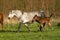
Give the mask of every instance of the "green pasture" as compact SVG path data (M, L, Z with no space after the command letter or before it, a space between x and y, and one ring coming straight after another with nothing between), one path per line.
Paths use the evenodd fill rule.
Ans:
M45 27L44 26L43 32L39 32L38 29L37 25L38 27L38 23L34 23L29 25L29 27L31 30L31 32L28 32L28 31L22 23L21 30L21 32L17 32L18 26L18 24L9 24L5 23L4 27L4 31L2 33L1 28L0 26L0 40L60 40L60 26L58 25L57 27L57 23L53 23L53 24L50 28L49 26L48 31L46 30L47 28ZM52 29L53 27L53 31Z

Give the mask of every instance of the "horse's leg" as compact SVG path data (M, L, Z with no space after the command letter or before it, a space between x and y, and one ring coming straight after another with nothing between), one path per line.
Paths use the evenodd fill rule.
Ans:
M28 24L25 24L25 27L29 30L27 31L31 31L29 27L28 28Z
M19 22L18 31L19 33L21 26L21 24L23 23Z

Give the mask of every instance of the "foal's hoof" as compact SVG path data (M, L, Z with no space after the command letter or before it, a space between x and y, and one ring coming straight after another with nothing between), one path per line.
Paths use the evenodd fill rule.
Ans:
M42 30L41 32L43 32Z
M41 30L36 30L39 32Z
M43 32L41 29L40 32Z

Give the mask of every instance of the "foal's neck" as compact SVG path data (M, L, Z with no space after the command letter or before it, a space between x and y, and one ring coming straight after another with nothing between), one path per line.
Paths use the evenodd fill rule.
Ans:
M40 21L40 17L37 16L37 17L36 21L39 22Z

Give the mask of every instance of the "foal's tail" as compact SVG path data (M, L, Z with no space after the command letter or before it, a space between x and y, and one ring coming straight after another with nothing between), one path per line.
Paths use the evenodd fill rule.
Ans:
M51 18L53 14L51 14L50 17Z

